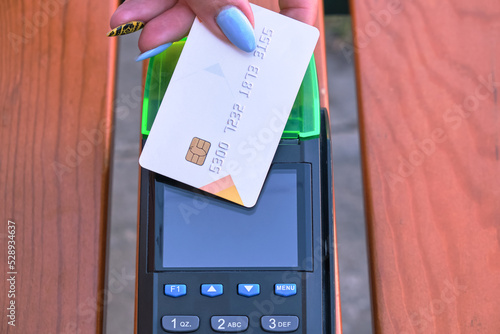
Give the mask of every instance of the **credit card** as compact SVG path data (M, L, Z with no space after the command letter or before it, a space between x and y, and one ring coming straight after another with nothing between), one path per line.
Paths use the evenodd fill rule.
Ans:
M308 65L319 37L319 31L314 27L252 4L255 20L256 51L249 53L240 50L233 45L216 37L198 19L194 22L142 152L139 162L142 167L246 207L252 207L256 204Z

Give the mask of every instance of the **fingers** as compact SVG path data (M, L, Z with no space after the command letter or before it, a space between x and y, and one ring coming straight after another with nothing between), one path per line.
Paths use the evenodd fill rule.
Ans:
M254 19L252 11L248 0L216 0L210 1L190 0L186 0L193 11L204 24L210 30L220 38L230 41L239 48L247 52L252 52L255 48Z
M120 27L111 31L108 35L114 36L128 32L136 31L143 25L134 25L135 30L121 25L134 21L141 21L146 23L138 43L141 51L151 50L184 37L188 32L196 15L204 23L206 27L220 38L231 42L244 51L250 52L255 49L255 37L253 29L254 20L252 11L248 0L213 0L209 1L193 0L128 0L120 6L111 18L111 28Z
M110 20L111 29L132 21L140 21L146 23L155 17L173 7L177 1L173 0L128 0L116 9Z
M163 44L176 41L187 35L192 25L195 15L193 12L185 3L179 2L173 7L150 20L147 23L143 30L139 39L139 48L142 52L153 49Z
M281 14L285 15L303 22L312 25L316 22L316 20L318 9L318 0L280 0L279 2L281 10Z
M247 52L255 50L254 17L248 0L212 0L208 1L200 0L128 0L119 7L113 15L110 22L112 28L117 28L110 32L108 36L114 36L139 30L145 24L139 40L139 47L142 52L149 50L154 54L166 48L168 43L178 40L187 34L196 15L202 21L209 30L222 39L228 40L241 49ZM280 0L281 13L309 24L314 24L317 13L318 0Z

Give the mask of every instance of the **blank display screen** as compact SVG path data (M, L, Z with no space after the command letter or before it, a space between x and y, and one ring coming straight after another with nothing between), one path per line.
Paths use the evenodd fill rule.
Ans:
M250 209L203 195L197 195L188 190L165 184L163 188L163 203L156 203L162 206L163 226L161 233L162 238L162 263L164 268L240 268L263 267L297 267L299 255L298 230L298 192L304 189L297 176L297 168L272 168L256 206Z

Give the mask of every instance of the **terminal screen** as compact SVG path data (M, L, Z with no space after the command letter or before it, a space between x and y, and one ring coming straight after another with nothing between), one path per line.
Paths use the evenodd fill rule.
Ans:
M296 168L272 168L268 176L256 206L250 209L218 199L194 193L189 190L166 184L163 187L163 192L162 209L163 220L162 237L162 262L164 268L244 268L297 267L299 262L298 223L298 193L304 189Z

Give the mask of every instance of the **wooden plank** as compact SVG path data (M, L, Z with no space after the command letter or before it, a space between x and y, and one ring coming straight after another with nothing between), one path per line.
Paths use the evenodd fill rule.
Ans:
M108 21L117 4L98 0L81 1L53 0L41 1L5 0L0 2L0 17L4 27L0 39L0 107L1 113L0 142L0 215L1 219L0 244L2 279L0 284L1 318L0 333L102 333L104 284L106 229L108 209L109 162L111 138L112 104L116 40L107 38ZM7 220L15 221L15 268L7 270ZM15 271L15 298L8 298L9 286L5 278L6 271ZM8 325L9 301L15 301L15 327Z
M411 0L351 0L351 7L354 21L362 147L371 266L375 325L376 333L500 333L500 238L500 181L499 142L500 124L498 98L500 75L500 2L485 0L470 1L454 0L420 2Z

